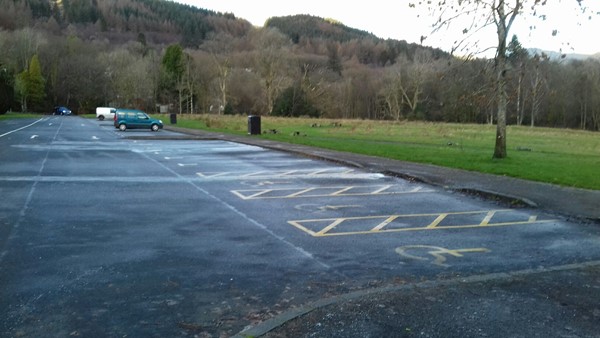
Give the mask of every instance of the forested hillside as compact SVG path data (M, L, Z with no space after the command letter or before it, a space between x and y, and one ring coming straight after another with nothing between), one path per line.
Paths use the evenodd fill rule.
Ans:
M243 36L249 31L250 25L247 21L235 18L232 14L226 15L212 11L162 0L0 0L0 27L7 30L12 30L32 27L58 34L73 33L85 40L100 38L107 38L113 43L122 43L141 32L149 42L158 44L171 43L180 43L186 47L195 47L203 41L210 32L222 32L235 36ZM64 28L71 28L67 32Z
M98 106L138 107L151 112L163 111L187 113L243 114L401 120L406 119L458 122L492 123L494 118L493 62L489 60L456 58L440 50L396 40L383 40L369 33L333 20L304 15L270 18L263 27L254 27L243 18L162 0L0 0L0 113L9 110L48 112L54 105L66 105L78 113L90 113ZM600 130L600 62L593 59L578 60L552 59L542 53L528 54L515 36L509 46L509 123L590 129Z

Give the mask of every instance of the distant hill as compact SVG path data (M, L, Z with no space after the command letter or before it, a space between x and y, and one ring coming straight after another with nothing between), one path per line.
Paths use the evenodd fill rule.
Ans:
M312 38L310 39L318 38L327 39L339 42L346 42L355 39L380 39L369 32L346 26L340 22L330 19L325 19L318 17L307 15L292 15L294 16L276 17L271 17L265 22L265 27L276 28L280 31L288 36L297 44L301 37Z
M600 60L600 53L592 54L588 54L566 53L561 53L553 51L549 51L536 48L527 48L529 55L541 55L542 53L548 56L552 60L556 61L562 59L571 61L572 60L580 60L593 59Z
M398 55L406 55L410 57L418 50L429 50L434 59L451 57L448 53L438 49L404 41L406 40L382 39L369 32L347 26L338 21L307 15L294 15L281 17L271 17L265 22L265 27L277 29L291 39L293 43L298 44L305 40L312 41L311 44L335 42L344 45L350 45L353 41L358 44L358 50L353 50L347 57L356 55L360 63L382 66L395 63Z

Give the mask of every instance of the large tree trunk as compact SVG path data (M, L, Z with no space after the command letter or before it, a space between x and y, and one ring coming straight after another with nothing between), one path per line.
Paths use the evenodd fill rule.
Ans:
M588 100L584 99L585 101L581 103L580 104L580 113L581 111L580 120L580 127L582 130L586 130L587 124L586 126L587 118L587 101Z
M499 159L507 157L506 142L506 118L508 101L506 91L506 67L507 61L506 50L508 33L512 24L520 9L522 4L521 0L514 0L514 6L512 10L507 13L505 6L505 0L498 0L494 9L494 18L497 30L498 44L495 61L497 78L496 80L497 90L497 102L498 106L497 117L497 128L495 146L493 158Z
M505 71L506 58L499 55L497 58L497 96L498 103L497 112L497 125L495 147L493 158L503 158L507 157L506 144L506 117L508 101L507 102Z
M496 21L498 40L498 46L495 60L496 72L496 85L497 109L497 124L495 146L493 157L499 159L507 157L506 146L506 120L507 104L508 104L506 92L506 65L507 61L506 52L506 39L508 32L506 24L506 15L504 11L504 1L500 0L496 10Z

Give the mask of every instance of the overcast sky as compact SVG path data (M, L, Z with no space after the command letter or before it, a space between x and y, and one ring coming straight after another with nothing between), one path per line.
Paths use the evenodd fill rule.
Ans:
M341 22L347 26L370 32L381 38L390 38L418 43L422 35L429 36L424 44L449 51L456 37L446 30L430 36L432 20L429 14L419 15L419 9L409 8L408 3L417 1L401 0L369 0L365 1L341 0L296 0L292 1L278 0L177 0L177 2L189 4L197 7L225 13L233 13L236 17L246 19L256 26L262 27L268 17L301 14L308 14L324 18L331 18ZM600 52L600 40L597 35L600 31L600 15L593 15L592 20L588 20L588 15L581 15L577 10L576 0L552 0L542 9L547 18L545 22L539 19L519 17L510 35L516 34L524 47L556 51L561 50L566 53L596 54ZM481 48L495 46L495 29L490 29L479 38ZM584 0L584 4L590 7L589 13L600 13L600 0ZM459 25L455 25L459 32L463 29ZM529 26L536 26L536 30L530 30Z

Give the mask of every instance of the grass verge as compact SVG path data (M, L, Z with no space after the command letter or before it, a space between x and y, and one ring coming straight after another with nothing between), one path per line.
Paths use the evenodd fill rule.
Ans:
M18 118L39 118L44 115L30 113L26 113L8 112L10 113L0 114L0 121Z

